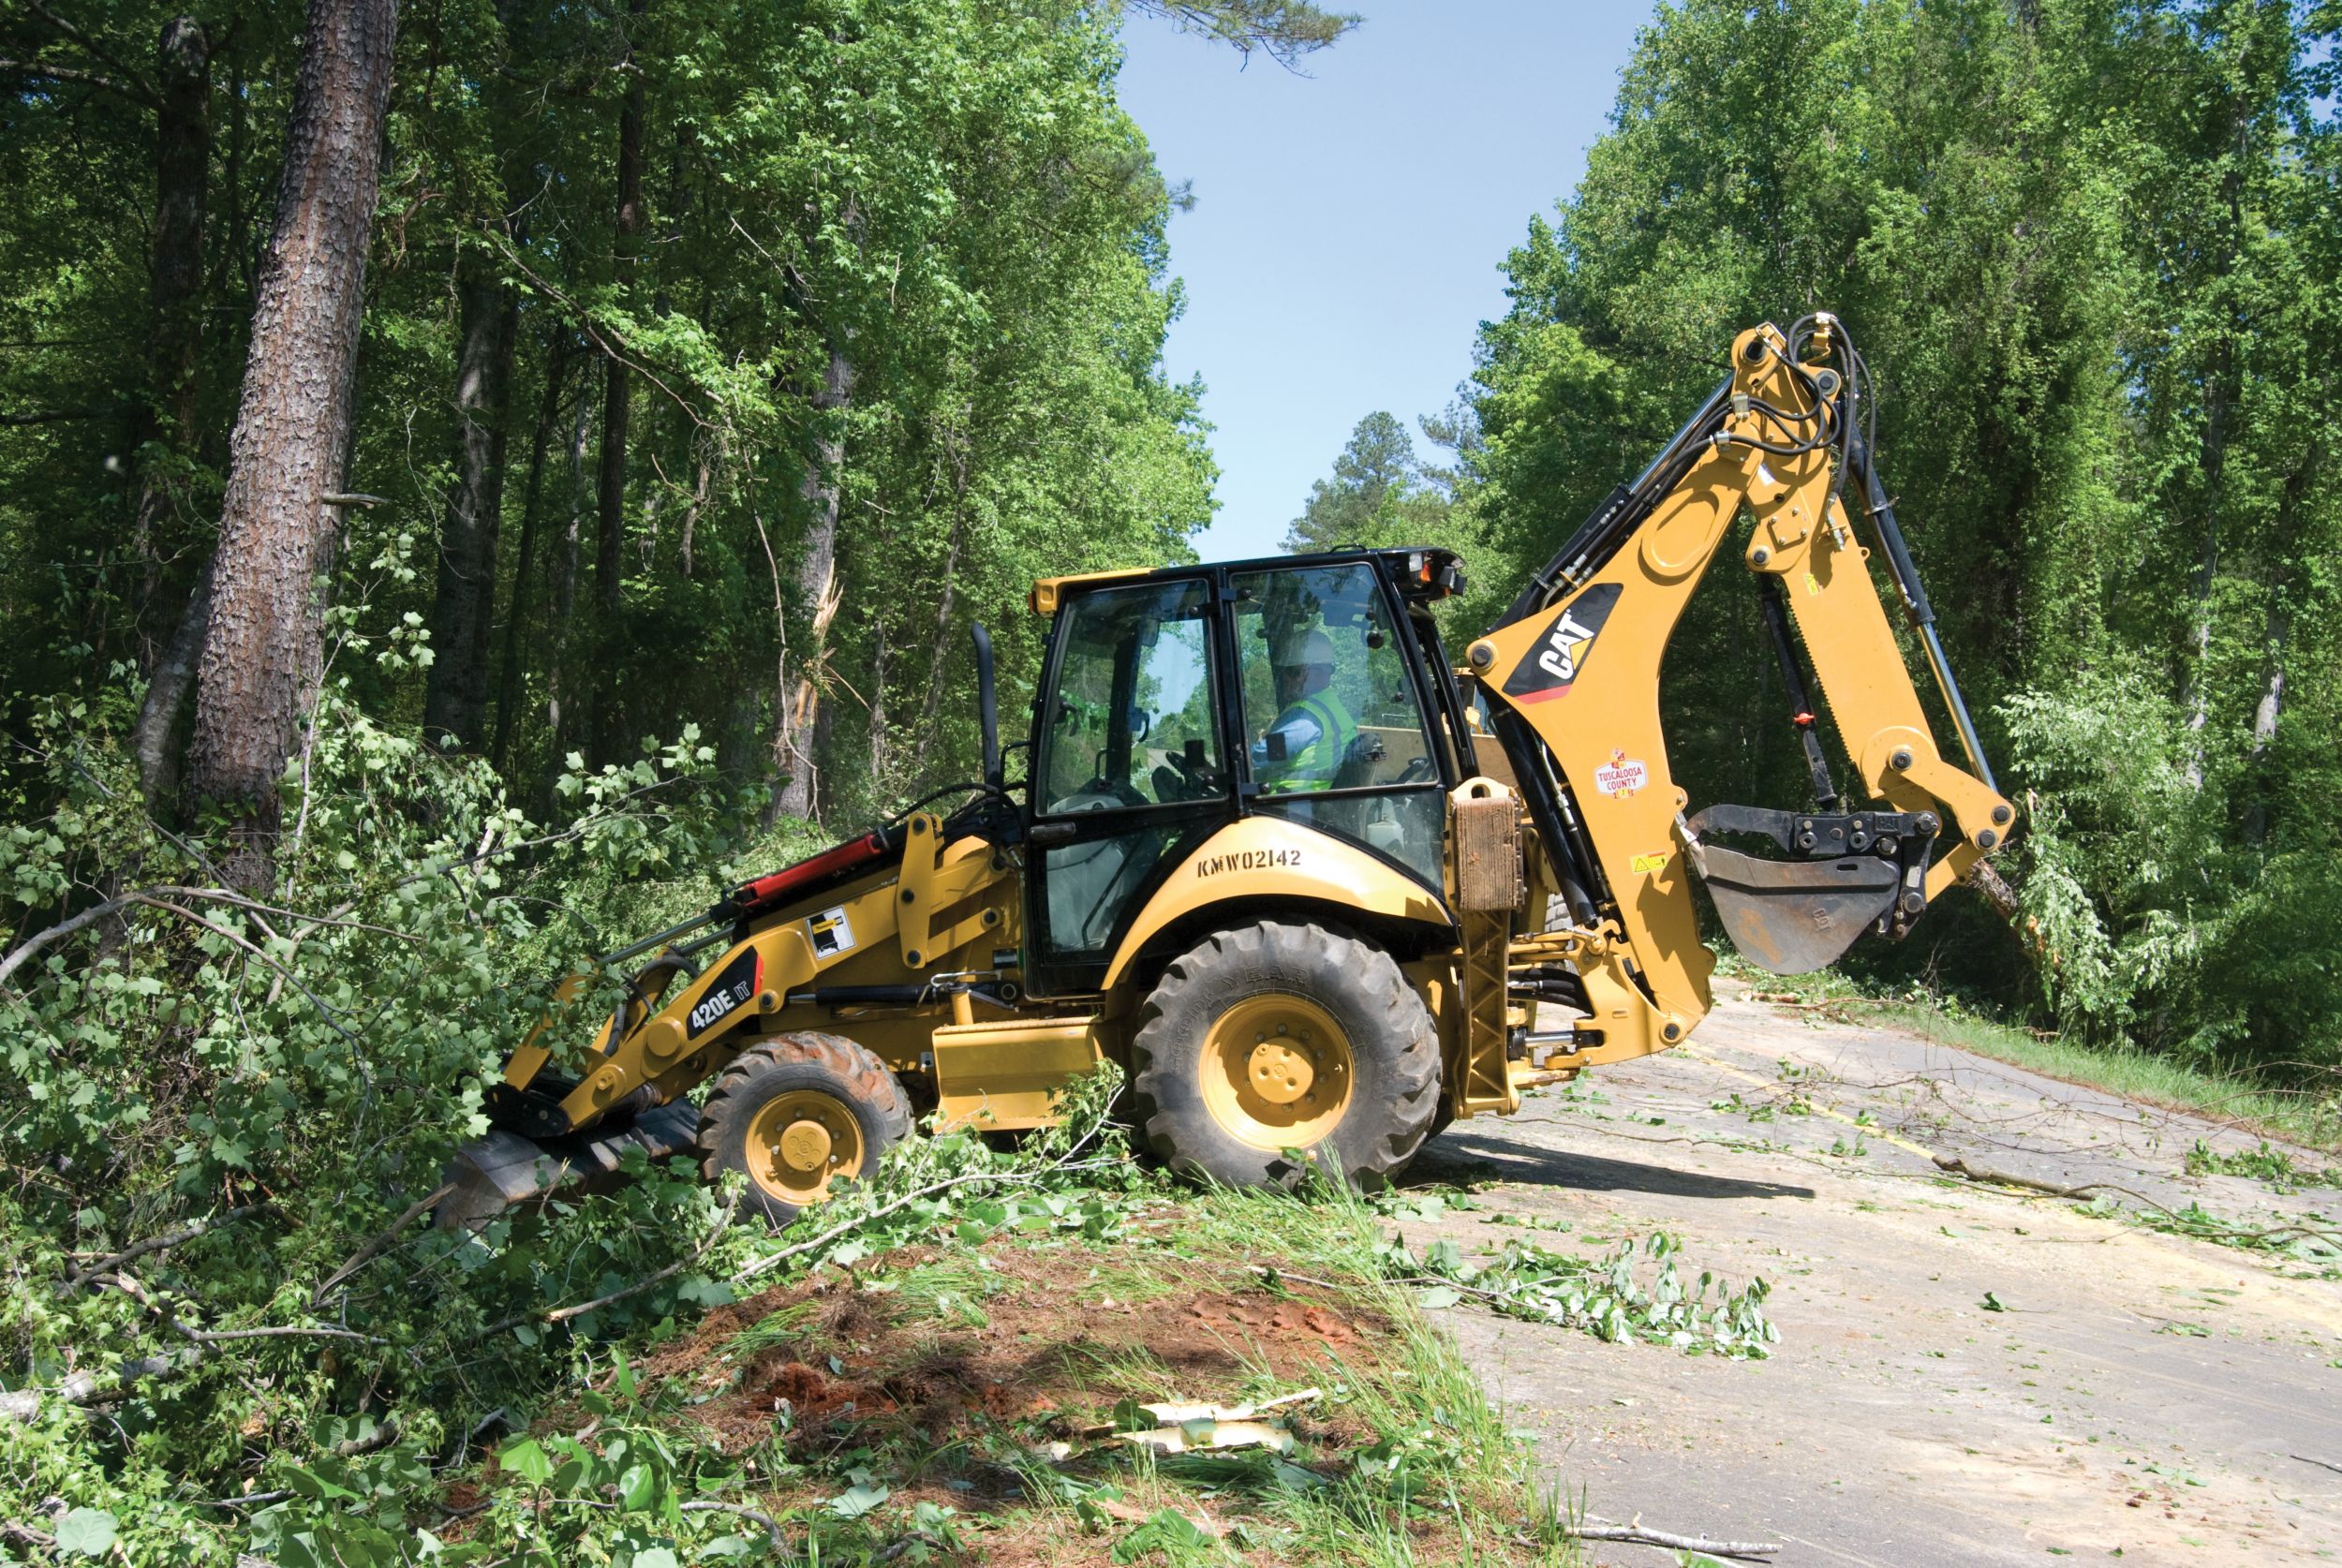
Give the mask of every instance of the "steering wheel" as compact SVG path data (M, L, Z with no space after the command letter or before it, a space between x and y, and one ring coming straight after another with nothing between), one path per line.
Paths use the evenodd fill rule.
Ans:
M1421 781L1431 777L1435 770L1432 759L1427 755L1414 758L1392 782L1396 784L1409 784Z

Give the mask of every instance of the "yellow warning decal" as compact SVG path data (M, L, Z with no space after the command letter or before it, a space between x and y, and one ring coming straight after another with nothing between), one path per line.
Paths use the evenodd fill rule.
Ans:
M1672 855L1670 851L1633 855L1631 862L1631 870L1637 874L1654 873L1664 870Z
M1809 571L1803 574L1803 582L1809 596L1818 597L1822 591L1821 586L1814 574Z

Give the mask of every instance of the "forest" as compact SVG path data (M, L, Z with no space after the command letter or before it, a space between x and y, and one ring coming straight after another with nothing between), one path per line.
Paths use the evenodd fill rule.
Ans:
M408 1534L285 1514L392 1513L416 1455L447 1454L629 1333L725 1298L689 1262L722 1220L708 1191L656 1177L530 1234L382 1250L480 1117L482 1086L569 967L966 777L978 762L971 622L999 640L1005 728L1019 734L1045 625L1025 606L1036 575L1188 560L1215 507L1210 430L1162 352L1183 302L1169 238L1183 195L1115 94L1132 16L1284 69L1340 41L1356 19L1280 0L0 0L0 1130L1 1386L79 1394L0 1410L0 1518L52 1520L5 1547L160 1561L396 1561L430 1553ZM1878 379L1876 446L2020 830L2002 861L2018 919L1963 894L1865 978L1955 995L2028 1027L2332 1099L2342 1064L2342 643L2341 148L2335 0L1671 0L1642 30L1582 182L1523 227L1456 403L1419 424L1371 412L1292 524L1294 549L1436 542L1467 557L1473 592L1442 614L1475 626L1707 396L1735 331L1826 308L1845 319ZM1666 686L1677 776L1704 799L1789 800L1804 784L1754 599L1719 570L1676 638ZM660 1288L558 1331L541 1309L663 1271ZM153 1287L91 1282L160 1236Z

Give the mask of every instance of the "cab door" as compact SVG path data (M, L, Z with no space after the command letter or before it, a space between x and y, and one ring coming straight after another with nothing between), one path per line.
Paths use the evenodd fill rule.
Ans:
M1218 597L1210 578L1197 576L1104 585L1072 598L1061 610L1036 704L1026 876L1029 988L1038 997L1068 996L1100 989L1110 954L1137 910L1192 849L1235 816L1234 797L1223 732Z

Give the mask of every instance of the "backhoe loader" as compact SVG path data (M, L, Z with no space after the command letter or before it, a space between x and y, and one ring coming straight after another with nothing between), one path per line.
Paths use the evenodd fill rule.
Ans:
M746 1176L747 1203L777 1223L875 1165L918 1117L1003 1132L1047 1125L1061 1088L1105 1059L1126 1073L1129 1118L1145 1151L1184 1173L1235 1184L1288 1183L1328 1156L1355 1181L1388 1180L1446 1120L1515 1111L1525 1088L1680 1044L1712 1007L1695 877L1744 957L1781 974L1827 966L1866 930L1893 939L2008 836L2014 812L1995 786L1871 453L1868 374L1841 322L1823 315L1740 333L1724 381L1636 480L1616 489L1451 666L1430 608L1462 586L1458 558L1440 548L1365 550L1044 579L1030 604L1051 623L1018 783L1004 777L989 640L975 630L984 775L953 810L920 809L732 891L703 916L604 961L648 957L590 1043L563 1058L541 1025L487 1097L496 1132L465 1154L441 1221L464 1224L640 1145ZM1813 799L1799 809L1691 802L1672 779L1658 703L1661 661L1678 616L1730 535L1758 595L1811 774ZM1870 569L1890 581L1959 748L1940 750ZM1823 730L1840 743L1853 782L1840 798Z

